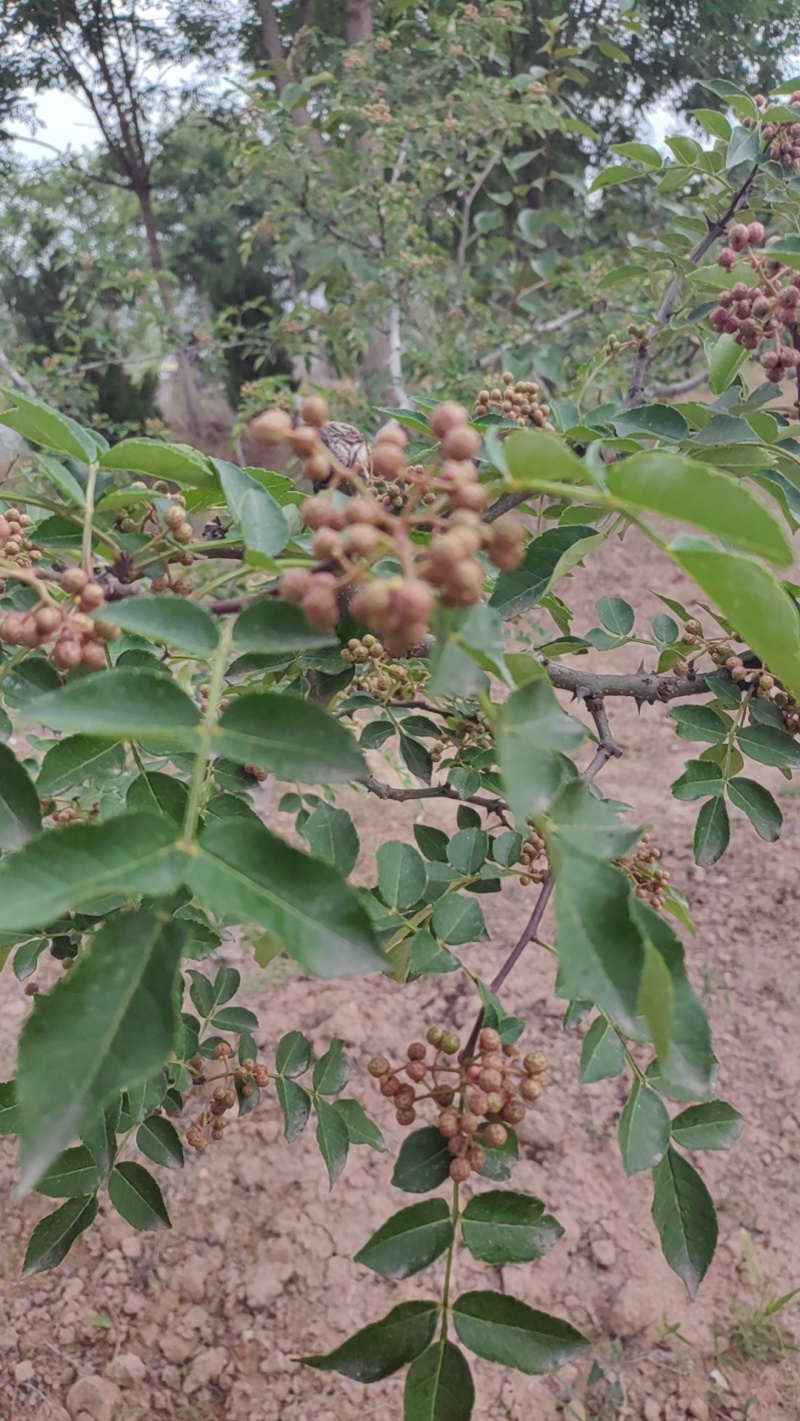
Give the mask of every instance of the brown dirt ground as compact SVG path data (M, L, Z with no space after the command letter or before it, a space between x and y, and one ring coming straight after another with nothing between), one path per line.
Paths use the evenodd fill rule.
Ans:
M776 847L761 844L746 822L736 822L731 850L714 870L693 872L690 847L694 808L671 799L666 788L692 750L675 739L663 710L614 706L613 727L626 755L603 772L605 790L632 803L640 821L651 821L673 877L689 898L698 933L687 945L691 975L711 1014L721 1066L720 1093L745 1114L747 1130L731 1154L705 1154L698 1161L720 1210L720 1249L694 1306L663 1261L651 1219L649 1177L625 1179L614 1135L626 1087L619 1082L578 1085L579 1033L564 1033L549 959L531 949L507 985L505 1004L530 1021L529 1044L543 1046L551 1062L551 1088L522 1128L517 1186L539 1194L565 1225L566 1237L539 1265L493 1270L459 1260L458 1285L499 1288L569 1318L592 1337L593 1357L550 1378L530 1378L475 1361L478 1421L535 1421L732 1419L799 1421L800 1368L791 1346L800 1331L791 1305L782 1315L784 1334L758 1324L758 1308L800 1284L800 1239L795 1208L800 1176L800 1059L796 1045L800 887L795 863L800 817L796 791L776 774L764 772L785 813L784 835ZM0 1289L0 1421L128 1421L149 1417L189 1421L392 1421L402 1410L399 1378L369 1388L295 1364L293 1355L327 1349L404 1298L435 1296L441 1280L436 1269L403 1283L386 1282L351 1262L352 1254L405 1197L390 1187L391 1157L356 1149L331 1196L311 1131L290 1149L282 1142L277 1104L271 1095L217 1147L181 1172L161 1177L174 1225L172 1233L134 1235L104 1203L99 1222L55 1273L20 1282L19 1265L32 1225L48 1210L36 1196L12 1208L13 1144L0 1140L0 1173L6 1208ZM241 948L225 949L243 967L245 999L258 1009L265 1057L287 1025L302 1027L321 1050L334 1033L343 1036L356 1063L351 1089L376 1114L392 1147L399 1133L357 1063L381 1048L395 1054L434 1019L468 1028L475 1008L472 994L446 977L401 988L387 981L324 983L303 981L284 969L263 974ZM592 603L602 592L626 595L649 616L661 608L647 588L684 598L692 594L676 570L632 540L606 548L572 584L577 631L593 625ZM530 910L532 889L483 898L492 940L468 950L470 965L489 978ZM362 835L364 869L381 837L410 835L414 806L388 806L348 795ZM8 968L0 981L0 1064L11 1069L15 1039L29 1004ZM617 669L634 669L636 652L631 647L615 655ZM586 1388L592 1358L604 1368L605 1380ZM449 824L453 809L438 805L428 818Z

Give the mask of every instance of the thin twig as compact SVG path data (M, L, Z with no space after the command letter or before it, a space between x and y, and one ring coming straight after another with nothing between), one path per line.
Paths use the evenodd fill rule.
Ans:
M449 784L437 785L420 788L405 789L392 787L371 776L367 776L355 781L382 800L405 802L419 799L442 798L475 805L497 815L505 824L507 807L503 799L477 795L463 797Z

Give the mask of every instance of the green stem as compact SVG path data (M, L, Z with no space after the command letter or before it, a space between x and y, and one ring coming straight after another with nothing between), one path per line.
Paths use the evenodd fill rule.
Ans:
M190 846L195 836L204 794L207 769L210 759L219 706L224 688L224 681L233 633L233 619L229 619L222 630L218 647L213 661L206 709L199 730L200 745L195 761L189 797L183 826L182 839L184 848Z
M89 464L86 491L86 498L83 528L82 551L82 560L83 568L89 578L93 577L93 522L96 486L99 470L99 464L95 461Z
M737 713L735 722L727 737L724 761L722 768L723 779L726 783L730 777L730 765L733 751L738 733L743 727L752 697L752 689L743 696Z
M0 668L0 686L7 676L29 653L29 648L19 648Z
M453 1185L451 1216L453 1227L453 1237L447 1253L442 1295L442 1319L440 1345L443 1350L447 1338L449 1302L452 1272L456 1245L456 1231L459 1218L459 1186L457 1180Z

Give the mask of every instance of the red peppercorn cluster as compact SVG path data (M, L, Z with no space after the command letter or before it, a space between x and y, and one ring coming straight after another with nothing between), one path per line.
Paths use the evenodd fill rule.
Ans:
M729 245L718 254L717 263L730 272L743 253L758 278L755 286L739 281L719 295L718 303L710 315L711 324L717 331L731 334L738 345L755 352L765 341L773 344L761 354L760 362L768 380L778 384L800 366L800 274L766 253L756 250L766 235L763 224L756 222L735 224L728 233Z
M427 670L416 666L412 669L404 663L394 662L387 658L385 649L374 635L368 634L362 639L351 638L340 653L341 659L356 669L352 688L366 691L379 701L412 698L421 681L427 677Z
M524 1119L527 1108L541 1097L546 1083L547 1058L540 1052L532 1052L521 1058L517 1045L502 1045L498 1031L484 1027L478 1037L476 1057L459 1062L454 1059L462 1047L459 1036L436 1024L428 1029L426 1042L412 1042L407 1049L407 1061L394 1068L385 1056L376 1056L368 1064L368 1073L378 1080L381 1094L393 1101L398 1122L405 1126L415 1123L418 1103L430 1099L440 1110L436 1124L454 1158L449 1169L450 1177L461 1183L485 1166L485 1148L502 1148L508 1137L507 1125L517 1125Z
M42 551L26 532L33 525L30 516L13 507L0 516L0 554L4 560L10 561L20 568L27 568L42 558Z
M9 611L0 620L0 640L10 644L33 648L50 645L49 658L60 670L70 670L82 664L93 670L105 669L106 665L105 644L118 636L118 629L107 622L94 619L87 614L98 610L105 604L105 593L99 583L92 581L82 569L74 567L64 571L59 580L60 589L68 595L64 600L56 601L41 582L31 578L40 594L39 603L26 612Z
M520 427L532 426L554 433L554 427L546 417L551 413L549 404L539 402L540 386L535 380L515 381L512 372L504 372L501 378L503 387L484 388L480 391L475 402L474 411L477 416L483 416L491 412L502 414L505 418L515 420Z
M650 834L644 834L635 850L617 861L619 865L632 881L636 895L658 910L664 908L670 877L669 873L660 867L661 849L653 845Z
M771 122L767 113L766 122L746 115L742 120L743 127L752 129L760 125L761 137L769 157L787 167L797 169L800 165L800 113L797 121ZM766 97L761 94L756 94L753 101L758 108L763 108L767 102ZM789 104L794 107L800 106L800 91L796 91L791 94Z
M523 872L519 880L524 887L533 884L541 884L549 871L549 862L547 857L545 841L536 829L531 827L529 834L522 847L521 854L521 860Z
M781 710L786 730L793 735L800 731L800 707L794 697L786 690L781 681L765 668L760 666L752 667L746 666L742 658L734 654L729 656L725 664L733 680L757 699L770 700Z
M246 1099L253 1095L256 1088L265 1089L269 1084L270 1076L266 1066L249 1058L236 1065L229 1064L233 1054L231 1046L226 1042L220 1042L215 1049L215 1060L222 1063L222 1070L211 1076L205 1076L203 1059L195 1056L189 1064L194 1073L193 1085L204 1090L206 1097L201 1115L188 1127L186 1136L187 1144L201 1154L207 1149L209 1139L215 1142L221 1140L228 1123L227 1112L235 1107L238 1101L237 1082L242 1096Z
M467 410L454 402L443 402L429 416L430 431L440 442L441 461L432 468L405 465L406 435L392 423L379 430L368 458L373 475L394 480L405 489L400 510L394 514L352 467L339 466L329 447L323 447L320 432L325 402L313 396L316 426L306 424L294 429L287 413L275 409L260 417L261 433L267 420L271 442L286 442L301 455L310 478L333 470L331 486L352 484L356 491L344 507L323 493L307 499L302 510L305 524L312 532L312 549L319 567L290 569L281 580L281 596L302 606L309 623L318 631L332 630L342 618L339 595L346 588L351 614L378 635L390 656L403 656L424 643L437 598L449 607L469 607L478 602L484 590L484 571L476 555L484 550L497 568L511 571L524 557L525 530L515 517L507 516L485 525L481 517L488 501L488 491L479 481L474 460L481 438L469 425ZM371 565L391 554L403 570L394 578L370 578ZM433 535L424 547L413 536L424 531ZM301 413L308 420L311 399L302 402Z

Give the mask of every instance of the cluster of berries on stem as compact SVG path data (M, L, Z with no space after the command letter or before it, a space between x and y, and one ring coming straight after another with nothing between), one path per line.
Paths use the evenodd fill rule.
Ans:
M456 1060L461 1047L460 1037L439 1024L429 1028L425 1042L413 1041L408 1047L404 1064L394 1067L385 1056L376 1056L368 1064L368 1071L378 1082L382 1096L392 1099L399 1125L410 1126L417 1118L417 1104L430 1099L439 1110L437 1126L454 1158L449 1167L450 1178L461 1183L485 1167L487 1148L502 1148L508 1139L508 1128L523 1121L528 1107L540 1099L546 1084L547 1059L540 1051L521 1056L517 1045L502 1045L498 1031L485 1027L479 1033L475 1058Z
M800 273L783 264L779 257L757 249L764 240L765 230L762 222L754 221L748 224L736 223L728 232L728 245L719 252L717 264L731 272L740 260L748 261L756 279L754 284L740 280L719 295L717 305L711 312L710 321L716 331L729 334L743 348L753 352L766 345L759 359L767 380L777 385L800 368Z
M313 628L329 632L342 618L340 598L346 590L350 613L380 638L390 656L405 656L423 645L438 600L447 607L466 608L480 601L484 587L484 569L477 556L484 551L498 569L513 570L524 557L525 530L516 518L508 515L486 525L481 520L489 498L474 461L480 445L480 435L470 427L466 408L450 400L435 407L429 417L430 431L440 443L440 460L430 467L405 464L406 435L397 424L386 424L377 434L371 452L371 471L380 478L395 480L405 488L401 509L390 512L368 483L354 469L340 466L318 436L328 417L325 401L314 395L301 403L301 417L307 422L294 428L287 413L275 409L260 417L260 437L264 437L264 422L270 420L267 432L273 443L285 442L302 457L306 474L313 479L330 478L330 490L346 485L355 491L344 505L327 492L307 499L302 510L317 567L288 569L281 580L280 591L285 600L299 604ZM390 556L400 565L399 575L389 578L370 575L374 564ZM420 544L419 534L431 534L428 543Z
M0 515L0 555L4 561L10 561L15 567L26 568L42 559L42 551L29 535L28 531L32 526L32 520L28 514L22 512L13 506Z
M661 850L652 843L651 836L646 833L642 837L635 850L617 861L618 865L631 879L636 895L648 903L657 910L661 910L665 906L670 876L668 872L660 867Z
M211 1076L206 1076L202 1057L195 1057L189 1064L193 1071L193 1083L195 1087L203 1089L206 1096L201 1114L188 1128L186 1137L188 1146L201 1153L207 1149L209 1139L215 1142L221 1140L228 1123L227 1112L237 1106L240 1094L245 1099L251 1097L257 1088L264 1089L269 1085L270 1076L266 1066L249 1058L236 1065L231 1064L232 1048L227 1042L219 1042L215 1049L214 1058L223 1068Z
M62 573L59 579L60 590L67 595L61 601L53 597L45 584L33 574L22 575L22 580L29 582L39 594L39 602L26 612L9 611L0 618L0 641L28 648L42 648L49 645L49 658L59 670L68 671L82 664L94 671L106 668L105 644L117 637L118 629L106 621L94 619L90 614L98 611L105 605L105 594L101 585L91 579L81 568L71 567Z
M549 422L550 404L540 402L540 385L534 380L515 381L512 372L504 372L501 378L502 386L482 389L477 396L474 407L475 416L484 416L490 413L499 414L514 421L521 427L534 426L554 433L554 426Z

